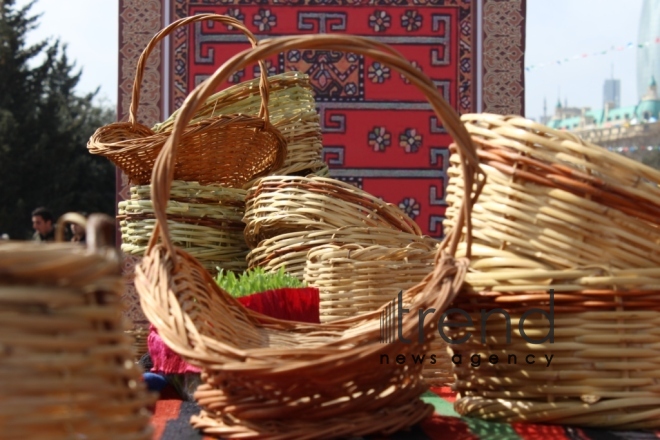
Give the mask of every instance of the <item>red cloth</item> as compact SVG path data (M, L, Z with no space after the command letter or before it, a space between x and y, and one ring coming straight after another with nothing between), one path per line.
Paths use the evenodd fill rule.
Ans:
M320 323L319 306L319 291L315 288L285 288L260 293L239 298L239 302L249 309L271 317L286 320L311 323ZM152 372L164 374L179 374L196 373L200 370L186 362L166 345L158 334L156 328L151 324L148 339L148 348L153 364Z
M320 305L319 292L317 288L286 288L268 291L240 298L239 301L246 307L252 310L271 317L284 320L312 323L320 323Z

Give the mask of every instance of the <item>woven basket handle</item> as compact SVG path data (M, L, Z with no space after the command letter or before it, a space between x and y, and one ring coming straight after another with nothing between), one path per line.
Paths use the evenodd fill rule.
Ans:
M230 16L210 14L201 14L177 20L161 30L153 37L143 51L138 61L136 69L136 76L133 84L131 105L129 111L129 122L133 125L137 123L137 113L139 105L141 86L146 62L149 56L157 44L163 39L177 29L192 23L209 20L219 22L235 28L244 33L254 48L259 43L253 33L240 21ZM260 92L262 100L259 117L269 120L267 104L268 103L269 89L267 78L267 68L264 62L260 61L259 63L261 71L260 82Z
M85 228L85 234L87 247L90 251L95 252L103 248L114 247L113 240L115 233L115 220L106 214L91 214L88 219L76 212L70 212L63 215L58 219L55 232L55 242L62 242L64 239L64 229L67 224L76 224Z
M464 199L457 221L457 226L448 234L442 244L443 249L449 245L449 253L454 256L465 225L468 259L471 242L471 210L485 182L485 175L480 168L475 146L454 109L446 102L430 79L414 67L398 52L389 46L369 38L351 35L328 34L281 37L261 41L258 46L235 55L195 89L188 97L179 111L171 132L155 163L152 175L151 194L157 221L147 252L151 250L160 236L171 257L175 259L176 253L170 237L165 210L167 205L174 172L176 152L181 134L197 110L222 82L226 80L232 73L253 63L275 54L293 49L302 50L332 50L354 53L369 57L395 69L407 77L425 96L451 136L458 147L465 180L464 191Z

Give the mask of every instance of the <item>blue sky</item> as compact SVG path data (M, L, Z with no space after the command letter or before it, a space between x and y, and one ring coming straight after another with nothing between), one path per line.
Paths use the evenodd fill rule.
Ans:
M526 73L526 116L536 118L543 114L543 98L547 98L549 113L553 110L558 98L572 106L590 106L598 109L602 104L603 81L613 75L622 81L621 105L631 105L637 102L636 71L636 49L614 50L598 57L591 54L631 43L637 44L638 25L640 20L642 0L527 0L526 66L546 64L544 68L536 68ZM33 12L43 12L40 28L31 35L33 41L49 37L59 37L68 44L68 54L84 69L79 90L90 91L101 86L100 98L114 105L117 99L118 0L41 0L33 7ZM571 59L557 66L555 60ZM589 54L587 58L572 59L583 54ZM18 4L25 4L27 0L18 0Z

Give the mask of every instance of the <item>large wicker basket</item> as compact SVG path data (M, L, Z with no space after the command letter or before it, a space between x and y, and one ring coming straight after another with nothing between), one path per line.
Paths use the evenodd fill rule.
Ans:
M473 214L475 242L496 250L504 249L526 257L548 268L560 269L595 264L605 264L613 268L660 267L660 172L623 156L586 142L566 132L556 131L523 118L484 114L462 116L467 129L475 138L481 163L489 178ZM447 197L448 205L446 226L452 228L464 192L459 160L456 154L451 160Z
M505 423L523 422L561 424L619 429L647 429L660 427L660 392L657 383L660 366L660 269L615 271L594 268L572 271L528 271L527 284L509 285L512 291L507 291L503 277L510 275L520 283L525 279L521 270L500 271L496 274L498 291L485 288L481 283L488 273L477 273L467 279L469 287L465 298L456 305L466 314L450 316L449 323L459 323L460 328L449 327L444 333L453 341L464 340L460 345L449 344L450 354L462 356L453 368L456 379L454 386L458 394L456 409L460 414ZM482 310L496 310L484 323ZM498 295L506 295L508 301L498 301ZM543 291L539 286L554 278ZM501 310L507 312L508 322Z
M437 325L432 319L419 326L416 314L406 314L402 320L402 333L412 343L396 340L383 345L380 324L386 305L375 311L327 324L306 324L276 320L247 310L216 285L201 265L186 252L175 247L171 240L165 212L171 184L171 177L182 132L199 107L231 73L265 57L291 49L341 50L371 57L398 70L423 92L451 135L465 150L466 187L470 188L477 178L478 166L471 141L454 111L442 98L432 81L390 47L371 39L357 36L320 34L311 36L285 37L263 41L255 48L235 56L192 92L181 110L156 164L152 189L157 224L148 250L137 271L135 280L144 312L169 347L202 369L203 384L194 395L204 411L193 419L194 426L212 434L232 437L289 439L358 436L379 432L390 433L412 425L430 415L434 409L419 399L426 387L421 374L421 365L389 363L378 366L379 359L428 350ZM452 258L461 236L455 234L448 237L437 254L435 268L421 283L405 292L404 299L413 308L444 310L462 284L468 260ZM467 194L463 219L468 220L474 198Z
M463 340L461 344L448 344L453 355L462 354L463 363L455 365L457 398L456 407L461 414L504 422L533 422L630 429L660 428L660 389L657 384L660 361L660 203L660 172L565 133L556 131L520 117L492 115L466 115L462 118L473 137L487 180L472 216L471 270L454 307L465 312L452 315L451 320L462 325L445 331L452 341ZM464 187L459 155L453 156L448 193L447 227L456 228ZM485 322L482 311L496 310ZM467 254L467 247L461 247L457 255Z
M121 277L119 259L114 249L101 247L104 228L98 227L100 218L92 215L87 232L88 249L76 243L32 243L13 241L0 242L0 341L3 351L0 361L0 437L7 440L41 440L90 439L145 440L152 438L148 407L156 400L145 389L139 368L134 361L130 338L126 333L120 300L124 284ZM114 222L108 218L110 237L114 235Z

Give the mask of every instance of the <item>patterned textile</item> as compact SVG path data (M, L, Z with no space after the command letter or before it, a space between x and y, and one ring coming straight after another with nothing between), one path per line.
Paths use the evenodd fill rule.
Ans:
M454 394L447 388L438 388L426 393L423 399L435 407L435 415L408 430L397 433L388 437L370 436L364 440L620 440L624 439L647 440L660 438L660 431L644 431L626 432L597 429L515 423L511 424L494 423L472 418L461 418L453 409ZM199 409L195 403L176 400L158 400L152 420L155 430L154 440L204 440L211 439L194 430L189 423L190 417L198 413ZM358 437L350 440L360 440Z
M523 114L523 67L525 0L120 0L119 87L118 117L127 119L137 59L151 37L166 24L182 17L208 12L232 15L244 21L259 38L281 35L320 33L347 33L371 36L394 46L435 82L453 106L461 113L478 111ZM292 51L268 60L269 74L295 69L307 72L312 77L324 134L324 159L330 164L332 176L351 183L404 208L428 235L440 237L445 206L447 147L451 140L428 107L424 97L397 72L372 60L353 54ZM248 46L244 37L222 26L205 24L177 31L170 42L156 47L146 66L141 92L138 120L149 126L164 119L181 104L189 92L228 58ZM131 279L134 266L140 259L131 257L125 267L128 283L126 297L127 315L135 326L146 326ZM259 73L255 65L233 75L232 82L248 80ZM121 201L128 196L128 183L124 175L118 174L117 197Z
M351 53L293 50L268 59L266 63L270 75L291 70L306 72L310 77L322 123L326 162L330 164L332 176L349 182L404 209L426 233L440 238L445 204L443 190L450 138L420 92L396 71L376 61ZM474 57L472 31L474 19L470 0L435 2L422 6L394 0L379 1L377 5L358 5L355 1L327 2L308 1L264 2L257 0L240 0L228 6L190 0L175 1L175 18L207 12L231 15L244 22L259 38L283 35L323 33L344 33L369 36L392 45L435 82L448 101L460 111L469 112L473 107L474 91L472 85ZM247 47L244 36L223 26L203 23L180 32L174 40L175 67L174 82L182 86L173 89L173 107L180 107L189 91L215 71L226 59ZM228 83L238 83L260 75L256 65L235 73Z

